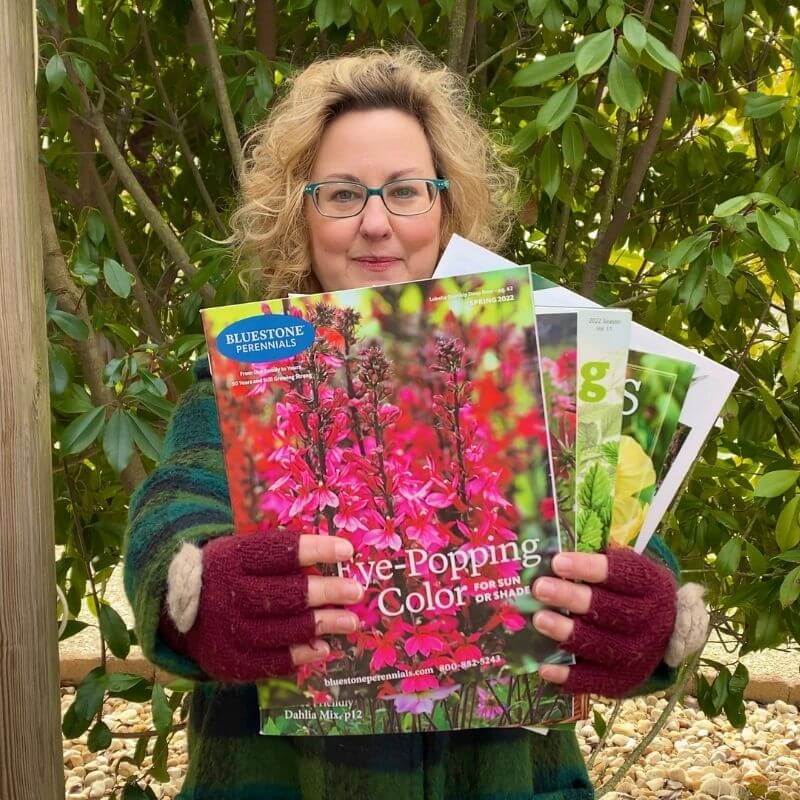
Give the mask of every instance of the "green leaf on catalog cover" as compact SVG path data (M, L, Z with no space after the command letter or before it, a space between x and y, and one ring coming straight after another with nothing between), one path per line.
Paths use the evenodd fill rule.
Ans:
M105 429L103 437L103 449L110 463L116 472L122 472L129 463L133 453L134 427L129 415L121 409L115 409Z
M579 77L596 72L608 59L613 49L615 38L614 30L610 27L608 30L588 35L575 47L575 64Z
M781 550L788 550L794 547L800 542L800 493L786 503L781 512L778 518L776 528L776 541Z
M579 539L578 550L582 552L595 552L603 548L604 540L604 525L599 515L594 511L590 509L585 509L578 514L576 527L577 527Z
M795 486L800 475L800 471L796 470L777 470L767 473L760 477L756 483L754 491L754 496L759 497L772 498L783 494L790 489Z
M609 92L613 101L624 110L631 114L635 113L642 104L644 97L641 85L633 69L622 59L615 55L611 60L608 77Z
M105 424L104 407L98 406L80 415L68 425L61 435L61 449L66 454L72 454L80 452L94 442Z
M130 648L130 642L126 626L119 614L108 604L101 602L98 614L101 632L112 654L121 659L126 659Z
M557 76L573 66L575 62L575 52L568 52L555 55L536 61L524 67L516 73L510 84L513 87L530 87L539 85Z
M589 470L583 480L579 492L579 506L585 509L598 508L602 508L610 496L611 490L611 480L607 472L599 464L595 462Z
M606 462L612 467L616 467L618 462L619 444L616 442L606 442L601 445L601 451Z

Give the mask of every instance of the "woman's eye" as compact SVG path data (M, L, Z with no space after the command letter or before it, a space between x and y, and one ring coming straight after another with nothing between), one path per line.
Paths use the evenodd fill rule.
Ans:
M353 199L353 192L349 190L340 190L334 193L334 200L347 201Z
M402 199L412 198L417 195L417 191L410 187L398 187L392 191L392 195L397 198Z

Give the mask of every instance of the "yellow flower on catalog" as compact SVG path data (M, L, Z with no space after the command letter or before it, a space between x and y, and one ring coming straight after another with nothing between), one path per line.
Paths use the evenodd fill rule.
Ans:
M636 439L628 435L621 435L618 453L615 492L616 496L629 497L637 495L643 490L655 484L656 476L652 461ZM614 517L616 520L616 508Z
M612 541L620 545L627 545L632 543L637 537L649 510L649 504L644 504L635 497L616 494L614 499L612 523L610 535Z

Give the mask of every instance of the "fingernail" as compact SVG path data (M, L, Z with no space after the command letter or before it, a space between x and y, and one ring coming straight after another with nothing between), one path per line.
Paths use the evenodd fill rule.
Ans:
M355 581L350 581L345 591L346 598L352 602L356 602L362 598L364 591L363 586L359 583Z
M321 640L317 640L311 643L312 649L320 654L320 656L326 656L331 651L327 643Z
M353 548L352 544L344 540L340 540L335 543L334 550L334 554L338 561L345 561L351 559L353 555Z
M553 557L553 568L557 573L563 577L570 577L574 574L575 564L574 560L570 554L564 553L560 553Z
M536 581L534 588L534 593L537 598L544 600L549 600L553 598L555 594L555 582L546 578L541 578Z
M354 632L358 627L356 618L352 615L347 615L343 614L338 616L336 620L337 628L344 632Z
M543 633L550 633L554 628L554 615L546 611L541 611L534 615L533 622L536 629Z

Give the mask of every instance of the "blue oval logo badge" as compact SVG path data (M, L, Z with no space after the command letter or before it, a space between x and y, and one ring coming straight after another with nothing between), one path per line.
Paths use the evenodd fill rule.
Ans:
M313 344L315 337L314 325L299 317L281 314L267 314L245 318L225 327L217 337L217 346L220 353L230 359L252 363L262 363L286 359L301 353Z

